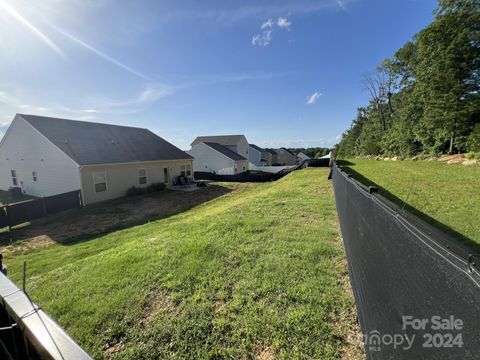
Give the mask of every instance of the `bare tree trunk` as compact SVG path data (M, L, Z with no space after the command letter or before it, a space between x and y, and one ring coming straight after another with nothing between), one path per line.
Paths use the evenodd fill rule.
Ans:
M449 154L452 154L453 152L453 148L454 136L454 132L452 129L450 139L449 151Z

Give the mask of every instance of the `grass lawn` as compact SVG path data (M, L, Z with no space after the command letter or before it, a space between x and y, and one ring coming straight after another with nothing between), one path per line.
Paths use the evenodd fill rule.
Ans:
M456 237L471 247L478 249L480 244L480 166L466 166L459 164L447 164L437 161L380 161L360 159L349 159L347 165L347 171L352 172L353 177L368 185L376 184L385 196L401 205L405 202L409 205L408 209Z
M233 191L173 216L117 231L88 240L66 243L54 243L38 248L11 250L6 255L5 262L9 267L9 276L20 284L22 260L28 261L28 277L27 288L34 301L62 325L95 358L133 359L172 358L318 359L363 358L362 346L354 339L359 331L355 323L355 307L349 284L343 247L341 242L331 184L327 181L328 168L297 171L274 183L240 185Z

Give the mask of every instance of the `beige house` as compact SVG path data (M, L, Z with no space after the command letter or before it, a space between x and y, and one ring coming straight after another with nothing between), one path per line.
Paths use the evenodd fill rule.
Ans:
M288 149L284 148L280 148L278 149L273 149L276 153L276 163L274 164L281 165L293 165L297 164L297 159L296 155L289 151Z
M145 187L153 183L163 182L170 187L180 175L193 177L193 157L146 129L30 115L17 114L0 143L0 189L7 190L11 187L20 187L24 193L36 196L49 196L81 189L82 201L84 205L125 196L127 189L133 186Z

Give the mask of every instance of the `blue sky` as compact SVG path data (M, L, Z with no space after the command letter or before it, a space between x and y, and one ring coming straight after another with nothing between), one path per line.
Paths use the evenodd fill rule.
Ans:
M15 113L27 113L143 127L148 128L185 150L197 135L244 133L249 141L260 146L281 147L332 146L354 117L357 107L366 103L367 95L360 82L362 74L368 73L384 58L390 56L418 31L432 21L436 0L309 0L203 1L53 0L0 0L0 133L4 132Z

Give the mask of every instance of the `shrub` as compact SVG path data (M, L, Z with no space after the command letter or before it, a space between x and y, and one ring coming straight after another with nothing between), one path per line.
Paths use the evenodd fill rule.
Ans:
M147 190L147 192L157 192L165 190L166 186L165 183L160 183L161 182L157 183L153 183L146 188Z
M137 196L145 193L145 189L143 188L141 188L133 186L127 190L126 195L130 197L135 196Z
M468 151L475 152L480 152L480 124L477 124L472 132L469 136L467 142L467 147Z

